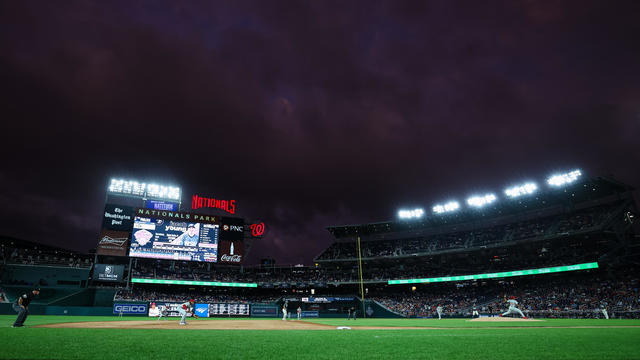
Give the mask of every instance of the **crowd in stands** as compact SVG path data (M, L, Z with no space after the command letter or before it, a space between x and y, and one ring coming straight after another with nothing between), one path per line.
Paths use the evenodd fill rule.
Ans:
M0 289L0 303L4 303L9 302L7 298L7 297L1 287Z
M268 303L274 302L281 298L281 296L266 296L241 294L230 294L212 293L188 291L165 288L155 290L138 288L131 289L121 289L117 291L114 297L114 301L173 302L185 302L193 298L198 303L257 303L261 302Z
M370 258L392 256L410 256L414 254L431 254L440 252L444 250L474 248L535 238L551 238L555 236L564 236L583 232L601 227L614 211L619 209L619 204L605 206L600 206L568 214L547 217L472 230L412 238L404 238L396 240L380 240L362 241L361 246L361 253L363 258ZM353 259L357 257L356 247L353 241L348 242L335 242L320 255L317 260Z
M477 306L482 316L497 316L509 308L504 299L514 296L519 303L518 307L529 317L552 317L591 318L602 316L601 309L606 307L611 317L640 318L640 286L635 269L619 270L615 276L601 271L588 271L576 273L545 275L530 277L506 278L501 280L456 282L435 284L425 284L417 285L417 290L411 291L407 286L389 287L380 286L369 289L366 298L374 300L391 311L406 317L434 317L436 307L440 305L444 310L444 316L461 317L470 317L473 306ZM245 291L221 289L192 289L138 286L128 290L122 289L117 292L114 299L119 301L180 302L193 298L198 302L209 303L237 303L276 302L285 297L296 296L294 291L285 292L265 289L247 295Z
M82 268L92 267L93 257L89 255L33 243L25 241L19 241L11 239L0 239L0 259L2 264L16 264L29 265L52 266L60 266Z
M564 275L552 278L540 277L534 280L522 279L507 281L498 281L482 286L472 283L444 285L440 286L432 285L428 288L423 287L418 291L375 296L374 299L396 313L409 317L434 317L436 306L441 305L446 316L471 316L472 306L476 305L483 316L495 316L507 310L508 305L503 298L515 295L519 308L529 317L557 317L590 318L601 316L601 309L606 308L610 316L629 317L636 318L640 317L640 296L638 280L635 274L629 272L616 279L605 278L600 276L591 277L583 274L573 277Z
M378 261L365 263L363 267L363 281L384 282L390 279L400 279L460 275L527 269L566 265L596 261L603 250L596 238L569 237L564 238L502 248L476 251L472 256L460 256L456 254L443 254L406 259L396 263L391 263ZM138 277L158 279L235 282L268 283L272 284L285 283L295 286L301 284L313 285L343 282L356 282L360 280L357 264L341 264L337 266L262 268L258 267L220 267L205 263L143 259L138 259L134 262L133 276Z

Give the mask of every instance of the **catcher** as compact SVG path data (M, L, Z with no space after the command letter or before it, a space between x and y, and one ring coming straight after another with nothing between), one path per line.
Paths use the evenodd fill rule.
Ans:
M195 313L194 309L195 303L195 301L196 300L192 299L182 304L179 310L181 317L180 325L186 325L186 317L188 313L191 313L193 318L198 318L198 317Z

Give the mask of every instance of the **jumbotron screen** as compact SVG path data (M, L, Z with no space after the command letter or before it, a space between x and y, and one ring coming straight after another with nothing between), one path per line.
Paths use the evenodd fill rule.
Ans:
M129 256L137 257L208 262L217 262L218 256L219 224L183 221L179 219L174 220L157 218L136 216L134 220Z

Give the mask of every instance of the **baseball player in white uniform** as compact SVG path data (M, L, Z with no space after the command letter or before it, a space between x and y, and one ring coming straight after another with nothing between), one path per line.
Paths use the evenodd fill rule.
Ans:
M509 306L508 311L499 315L501 317L515 312L516 313L520 314L522 318L527 319L527 317L523 314L521 310L516 307L518 303L514 296L512 296L507 300L505 296L505 301L509 303Z
M164 317L166 321L167 319L168 321L169 308L168 304L165 304L164 308L159 308L159 316L157 320L159 320Z
M479 317L479 313L477 309L477 306L475 305L473 306L472 317L478 316L476 317Z
M441 305L439 303L436 309L437 315L438 313L438 318L441 319L441 317L443 309Z
M297 309L297 320L301 320L301 318L302 310L300 306Z
M601 306L601 311L605 318L605 319L609 319L609 317L606 306L607 305L606 303L602 303Z
M180 325L187 325L186 321L186 317L189 312L195 316L194 311L194 305L195 301L196 300L192 299L187 302L183 303L179 309L179 314L180 312L181 318Z
M282 320L285 321L286 321L287 313L287 303L286 301L283 305L282 310L283 315Z

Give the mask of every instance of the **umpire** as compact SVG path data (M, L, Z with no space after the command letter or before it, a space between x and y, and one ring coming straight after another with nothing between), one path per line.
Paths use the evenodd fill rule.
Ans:
M32 300L34 296L40 294L40 288L36 288L31 291L19 297L13 304L13 309L18 312L18 316L12 327L23 327L26 319L28 315L28 306Z

